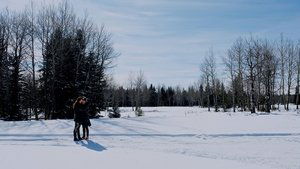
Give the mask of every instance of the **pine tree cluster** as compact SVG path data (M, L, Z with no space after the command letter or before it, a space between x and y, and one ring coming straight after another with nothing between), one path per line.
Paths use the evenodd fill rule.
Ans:
M87 16L82 18L76 16L71 6L66 1L55 6L43 6L40 10L36 10L32 7L21 12L12 12L8 10L0 12L0 117L9 120L21 120L33 117L37 119L42 116L46 119L65 118L73 118L72 105L77 96L83 95L89 98L90 115L95 115L98 110L103 108L104 104L104 91L107 86L106 80L107 78L106 70L113 66L113 61L117 54L114 50L110 34L106 32L104 26L99 28L92 23Z

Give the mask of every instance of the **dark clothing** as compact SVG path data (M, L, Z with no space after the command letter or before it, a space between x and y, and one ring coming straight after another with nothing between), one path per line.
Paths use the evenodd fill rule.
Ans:
M80 128L81 124L76 122L75 121L75 125L73 133L74 139L74 141L78 141L84 139L88 139L89 137L89 127L85 125L82 125L83 131L83 137L80 136Z
M88 126L83 125L83 138L88 138L89 136L89 130Z
M85 104L86 105L77 104L74 108L74 117L75 125L73 133L74 137L74 141L88 138L89 136L89 131L88 126L92 126L91 125L89 118L88 110L89 110L87 105ZM81 124L83 128L83 138L80 137L80 128Z
M74 139L74 141L77 140L81 139L80 134L80 124L76 122L75 121L75 125L73 133Z
M88 106L86 105L77 104L74 109L74 120L75 122L80 124L84 126L91 126L91 124L89 118L88 110Z

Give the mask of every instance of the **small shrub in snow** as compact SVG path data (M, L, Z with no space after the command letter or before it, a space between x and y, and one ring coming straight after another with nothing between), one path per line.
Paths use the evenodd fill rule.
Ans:
M121 116L120 112L119 107L115 106L115 108L114 106L112 110L108 110L109 112L108 117L111 118L120 118Z
M143 116L144 114L143 110L141 108L137 108L135 111L136 116Z

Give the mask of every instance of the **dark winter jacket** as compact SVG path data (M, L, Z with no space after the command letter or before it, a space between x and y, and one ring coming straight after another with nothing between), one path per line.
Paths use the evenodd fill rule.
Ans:
M83 105L79 104L77 104L74 109L74 121L77 123L83 124L81 125L91 126L91 123L90 123L88 111L89 111L88 106L87 104Z

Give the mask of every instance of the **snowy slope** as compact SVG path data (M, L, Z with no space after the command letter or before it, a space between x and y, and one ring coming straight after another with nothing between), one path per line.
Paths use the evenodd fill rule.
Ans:
M247 113L214 113L195 107L178 107L172 108L164 107L142 109L146 111L144 117L134 117L134 113L128 108L122 108L122 119L110 119L106 118L92 120L91 135L91 141L72 142L73 120L34 121L26 122L6 122L0 121L0 150L1 168L10 169L39 169L68 168L72 169L87 168L91 169L95 168L115 169L119 168L142 169L184 169L197 169L201 168L214 169L222 169L226 168L237 169L300 169L300 115L294 111L288 112L275 112L270 115L251 115Z

